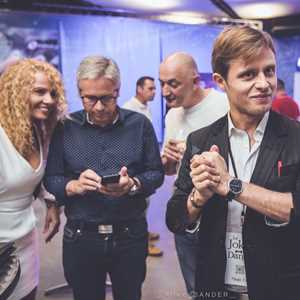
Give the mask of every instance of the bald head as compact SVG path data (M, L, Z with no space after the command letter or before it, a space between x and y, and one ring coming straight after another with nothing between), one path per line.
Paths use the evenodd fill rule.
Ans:
M200 82L198 69L195 61L192 56L186 53L182 52L176 52L165 58L165 60L161 63L159 73L161 86L163 95L165 98L169 107L181 107L187 108L193 106L197 100L195 100L195 96L199 91L200 87L199 82Z
M187 53L183 52L175 52L165 58L165 60L161 63L161 67L162 65L167 66L170 68L180 70L178 71L189 73L195 76L198 75L198 68L196 63L193 57Z

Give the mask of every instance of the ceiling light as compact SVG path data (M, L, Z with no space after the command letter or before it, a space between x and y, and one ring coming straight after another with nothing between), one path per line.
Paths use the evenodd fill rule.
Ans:
M287 4L279 3L270 3L264 2L266 3L249 4L236 6L234 9L239 16L243 18L256 19L260 19L273 18L287 15L293 13L293 10L291 6Z
M186 24L191 24L189 25L198 24L204 24L208 23L208 19L203 16L202 14L198 14L193 12L176 12L172 13L165 14L158 16L158 19L164 21L177 23Z
M298 72L300 69L300 56L297 61L297 65L296 65Z
M155 10L160 9L158 10L165 9L170 9L175 8L182 2L179 0L141 0L125 0L127 1L122 1L122 4L127 6L128 7L136 9L151 10Z

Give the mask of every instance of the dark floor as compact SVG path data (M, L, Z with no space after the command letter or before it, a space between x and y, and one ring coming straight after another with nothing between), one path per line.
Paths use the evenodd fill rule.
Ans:
M151 205L148 213L149 227L151 231L159 232L161 237L157 245L165 252L162 258L154 258L148 257L147 262L147 276L143 288L143 300L184 300L188 299L180 271L174 246L173 235L167 229L165 225L164 218L167 201L171 193L173 180L175 180L171 177L166 177L164 185L158 190L156 194L151 197ZM43 241L43 237L41 237L41 272L39 290L37 300L63 299L68 300L73 299L69 289L65 289L48 296L43 295L46 288L59 284L64 283L64 278L61 263L61 237L62 227L60 233L56 235L52 242L46 245ZM37 201L35 204L36 210L39 217L39 227L41 232L43 222L44 212L42 204ZM108 288L106 300L112 300L111 290Z

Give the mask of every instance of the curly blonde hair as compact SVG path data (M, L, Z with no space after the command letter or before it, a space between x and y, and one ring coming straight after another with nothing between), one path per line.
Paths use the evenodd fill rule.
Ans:
M0 124L5 131L10 140L20 154L27 158L36 150L34 139L34 124L40 130L43 138L43 146L47 145L53 130L58 121L63 119L67 108L64 89L60 74L53 66L45 62L32 59L22 59L11 65L7 68L0 78ZM48 118L44 121L38 124L33 121L31 117L29 99L32 92L35 79L35 75L40 72L44 73L48 78L51 88L55 95L55 100L56 104L49 114Z

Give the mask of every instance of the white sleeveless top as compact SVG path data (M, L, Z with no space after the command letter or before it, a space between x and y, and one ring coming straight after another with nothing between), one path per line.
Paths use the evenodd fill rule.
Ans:
M41 142L39 137L40 153L40 164L37 169L33 169L29 163L15 148L9 139L1 125L0 127L0 242L8 242L17 240L32 231L36 223L36 218L33 210L32 203L34 199L33 193L38 184L41 180L43 176L45 168L45 162L43 158L43 154Z

